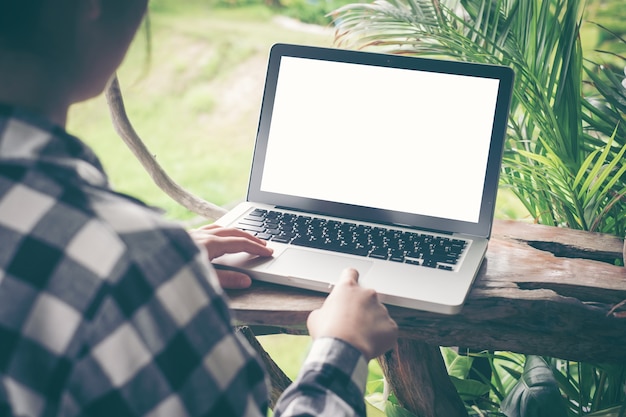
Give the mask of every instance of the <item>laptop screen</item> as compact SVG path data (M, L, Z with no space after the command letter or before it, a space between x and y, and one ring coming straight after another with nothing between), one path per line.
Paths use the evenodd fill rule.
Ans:
M326 207L334 207L351 217L362 208L361 219L382 221L367 214L389 218L388 213L403 213L392 217L412 220L403 224L423 227L435 224L479 224L484 210L486 186L495 187L487 178L498 174L503 132L495 123L502 87L500 78L452 71L439 71L427 66L423 68L407 67L407 63L414 65L422 59L401 57L399 66L384 62L375 65L357 60L320 59L306 56L281 56L273 78L269 72L263 106L257 149L263 157L255 156L257 182L251 181L261 195L280 196L305 206L297 207L326 213ZM498 157L495 171L488 168L495 124L498 129L496 152ZM436 61L445 68L453 63ZM386 57L380 54L356 53L370 56ZM495 199L495 190L490 190L491 199ZM413 224L422 220L426 225Z

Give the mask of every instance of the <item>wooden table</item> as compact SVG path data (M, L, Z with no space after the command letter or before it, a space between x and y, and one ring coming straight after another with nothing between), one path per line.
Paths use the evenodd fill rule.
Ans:
M486 258L461 314L450 316L391 306L388 311L400 326L400 339L395 349L379 359L386 376L401 404L411 411L422 416L466 416L465 409L448 378L438 346L460 346L482 350L502 350L596 363L626 362L626 268L614 264L622 261L623 240L612 236L511 221L496 221ZM324 294L255 282L250 290L228 291L238 325L249 326L256 335L276 333L306 334L306 319L309 313L320 306L324 299Z

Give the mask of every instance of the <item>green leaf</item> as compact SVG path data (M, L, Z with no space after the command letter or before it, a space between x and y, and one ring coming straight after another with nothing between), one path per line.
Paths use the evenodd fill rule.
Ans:
M607 408L609 409L602 410L589 414L586 415L586 417L622 417L623 414L620 414L620 411L622 411L623 406L616 406L618 407Z
M460 379L464 379L468 376L472 366L473 358L468 356L458 355L457 356L448 367L448 371L449 375Z
M386 414L378 408L371 404L370 403L367 399L365 403L366 407L366 413L367 417L386 417Z
M387 417L416 417L415 415L404 408L395 404L391 403L388 402L385 408L385 410Z
M501 410L509 417L567 417L567 409L561 396L557 383L549 366L541 357L528 355L522 376L516 385L501 403Z
M384 379L372 379L366 382L366 394L381 393L383 393L384 389Z
M451 380L457 391L463 400L473 400L477 398L481 397L490 392L490 386L478 381L469 379L463 379L451 376Z
M369 410L369 406L377 409L382 412L385 408L386 404L388 403L388 399L381 393L371 393L373 394L366 395L365 398L366 405L366 409Z
M440 347L440 350L445 364L448 369L452 363L459 355L454 349L447 347Z

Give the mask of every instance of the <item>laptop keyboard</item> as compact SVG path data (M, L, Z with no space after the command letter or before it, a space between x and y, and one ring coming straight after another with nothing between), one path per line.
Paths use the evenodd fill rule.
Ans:
M282 212L273 210L255 209L239 221L236 227L265 240L361 256L398 262L451 271L454 269L467 245L466 240L425 234L426 233L402 231L353 223Z

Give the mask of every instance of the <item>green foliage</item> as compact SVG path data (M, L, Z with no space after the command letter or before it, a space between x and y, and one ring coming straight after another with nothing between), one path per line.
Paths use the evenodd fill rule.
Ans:
M150 12L174 14L179 13L185 13L192 9L199 9L197 8L207 9L213 5L213 0L185 0L185 2L181 2L177 0L150 0L149 7Z
M453 383L465 403L469 415L497 417L495 416L504 416L500 411L500 403L513 388L521 376L524 360L523 356L506 352L491 353L484 352L467 355L461 355L449 348L441 348L442 354ZM476 360L485 360L489 363L490 375L484 375L477 371L475 365Z
M258 106L262 94L267 54L271 45L279 41L330 46L333 34L303 31L286 26L273 18L273 13L268 7L214 8L209 10L205 0L150 0L150 33L151 47L150 58L146 59L146 37L141 34L135 40L119 72L120 80L130 118L146 144L171 177L186 189L208 200L227 207L245 196L252 149L258 121ZM130 194L166 211L168 217L195 223L196 216L179 205L156 186L113 129L104 97L100 97L72 107L69 117L69 130L89 144L101 158L113 185L118 191Z
M543 358L535 356L529 356L526 361L524 372L513 389L502 402L501 407L503 412L509 417L522 417L526 416L547 417L567 417L566 407L560 395L559 387L553 374L550 368Z
M626 364L598 365L566 361L552 358L548 360L552 371L569 406L569 416L593 415L617 407L621 404L626 408L626 392L624 392L626 380Z
M327 26L332 23L331 12L341 6L356 2L353 0L280 0L281 7L280 12L286 15L306 23Z
M482 398L490 392L490 385L485 382L468 378L471 370L474 358L464 355L460 355L448 348L441 349L441 350L449 374L456 389L460 396L464 401L469 402Z
M551 411L546 416L559 416L555 409L557 389L560 394L560 401L568 417L583 416L605 416L618 417L620 412L626 412L626 364L605 365L580 363L551 358L527 357L509 352L484 352L468 355L460 355L451 349L442 347L442 353L450 374L457 390L464 400L470 415L485 416L502 416L503 411L507 417L539 416L536 412L518 413L522 408L529 410L529 402L546 400L544 411ZM480 375L476 380L472 380L470 374L474 361L479 359L487 360L491 370L491 375ZM473 392L463 389L468 380L474 384L479 382L489 387L489 393L486 397L479 389ZM533 392L540 392L542 399L528 397ZM526 401L525 406L520 405Z
M585 60L580 34L585 4L579 0L461 0L457 1L413 0L379 0L373 3L347 5L335 12L339 44L350 47L382 49L387 52L507 65L517 72L503 167L502 184L516 194L527 210L539 223L624 235L626 224L626 177L619 161L626 143L625 92L618 70L608 64L600 64ZM610 61L625 59L612 52Z
M365 397L368 417L416 417L410 412L398 405L396 398L391 392L380 367L375 361L370 361L369 366L368 381L366 387Z
M285 15L306 23L324 26L329 26L332 22L332 18L328 16L330 12L346 4L353 3L355 0L186 0L184 3L176 0L151 0L150 7L150 11L161 13L185 13L191 10L206 11L220 9L229 9L253 6L262 6L278 14Z

